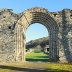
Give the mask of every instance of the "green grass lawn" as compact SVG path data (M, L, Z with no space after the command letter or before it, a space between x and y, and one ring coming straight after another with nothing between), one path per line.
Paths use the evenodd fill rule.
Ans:
M49 61L49 57L48 54L41 52L29 52L31 53L27 53L26 56L26 61L35 61L48 62Z

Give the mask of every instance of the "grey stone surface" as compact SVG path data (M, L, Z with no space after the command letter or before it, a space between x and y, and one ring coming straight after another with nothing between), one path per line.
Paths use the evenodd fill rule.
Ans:
M17 14L13 13L11 9L4 9L0 10L0 62L10 62L25 61L25 52L26 38L25 34L28 27L32 24L36 23L40 23L46 27L49 32L49 45L50 51L49 53L50 61L55 61L64 62L62 63L67 62L72 62L72 10L68 9L63 9L62 11L54 12L49 12L47 9L35 7L36 8L32 8L25 11L21 13Z

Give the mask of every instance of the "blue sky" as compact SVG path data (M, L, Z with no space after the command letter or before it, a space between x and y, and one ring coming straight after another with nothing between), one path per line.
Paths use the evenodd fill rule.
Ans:
M9 9L13 9L14 12L17 13L23 12L25 10L33 7L42 7L48 9L48 11L51 11L51 12L54 11L55 12L55 11L59 11L65 8L69 8L72 9L72 0L0 0L0 9L2 9L2 8L9 8ZM45 27L39 24L39 25L38 24L33 24L32 26L30 26L27 31L26 35L27 41L37 38L36 39L41 37L44 37L48 35L47 30ZM41 32L39 33L39 32ZM31 31L32 31L32 32ZM38 34L37 33L38 33ZM39 35L38 34L39 34ZM38 35L38 36L37 36Z
M31 40L33 40L44 37L48 36L48 32L46 28L46 27L41 24L36 23L31 25L30 25L28 29L27 30L26 35L27 41L26 39L27 42Z
M64 8L68 8L72 9L72 0L0 0L0 8L10 8L14 10L14 12L18 12L16 13L21 12L29 8L36 7L43 7L49 10L50 11L58 11L63 9Z

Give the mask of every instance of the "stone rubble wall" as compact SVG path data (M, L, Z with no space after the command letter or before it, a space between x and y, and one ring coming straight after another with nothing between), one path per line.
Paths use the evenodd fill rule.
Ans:
M9 10L7 9L3 9L5 10L1 10L0 13L0 62L8 62L12 61L10 62L15 61L15 33L14 30L16 29L13 29L13 25L14 25L18 18L18 15L13 13Z
M20 20L22 16L24 20L25 19L26 19L24 15L25 13L27 14L31 14L27 12L34 12L34 11L36 12L36 8L34 8L30 10L29 8L27 11L17 14L13 13L11 9L4 9L0 10L0 62L15 62L16 60L16 40L15 42L16 38L15 40L16 36L16 31L15 33L16 26L15 28L17 22L17 24L20 23L18 24L22 23L23 19L22 21ZM72 62L72 10L68 9L63 9L62 11L54 12L50 12L45 9L41 10L43 9L38 9L37 11L40 12L42 12L48 14L56 21L58 28L58 42L57 47L58 45L57 49L58 47L58 57L61 62ZM27 25L24 25L25 28ZM33 20L32 16L31 17Z

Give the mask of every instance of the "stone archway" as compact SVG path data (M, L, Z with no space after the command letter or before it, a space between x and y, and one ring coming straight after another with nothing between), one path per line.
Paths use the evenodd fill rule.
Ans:
M58 59L59 54L57 53L59 53L58 50L59 52L58 47L58 27L57 23L50 15L46 9L40 8L34 8L32 9L26 10L23 14L21 18L19 19L16 25L16 60L19 61L25 61L25 42L26 38L25 37L25 33L27 29L31 24L36 23L40 23L44 25L47 29L49 32L49 46L50 50L49 55L51 61L57 61Z
M0 62L11 62L24 61L25 59L25 42L26 38L25 37L25 33L27 29L31 24L36 23L40 23L45 26L48 29L49 35L50 40L49 38L50 45L49 43L50 51L50 60L55 61L59 58L60 62L72 62L72 10L70 9L63 9L62 11L54 12L50 12L47 10L43 8L35 7L36 8L32 8L25 11L19 14L16 14L11 11L11 9L5 9L1 10L1 12L0 19L1 17L0 24Z

